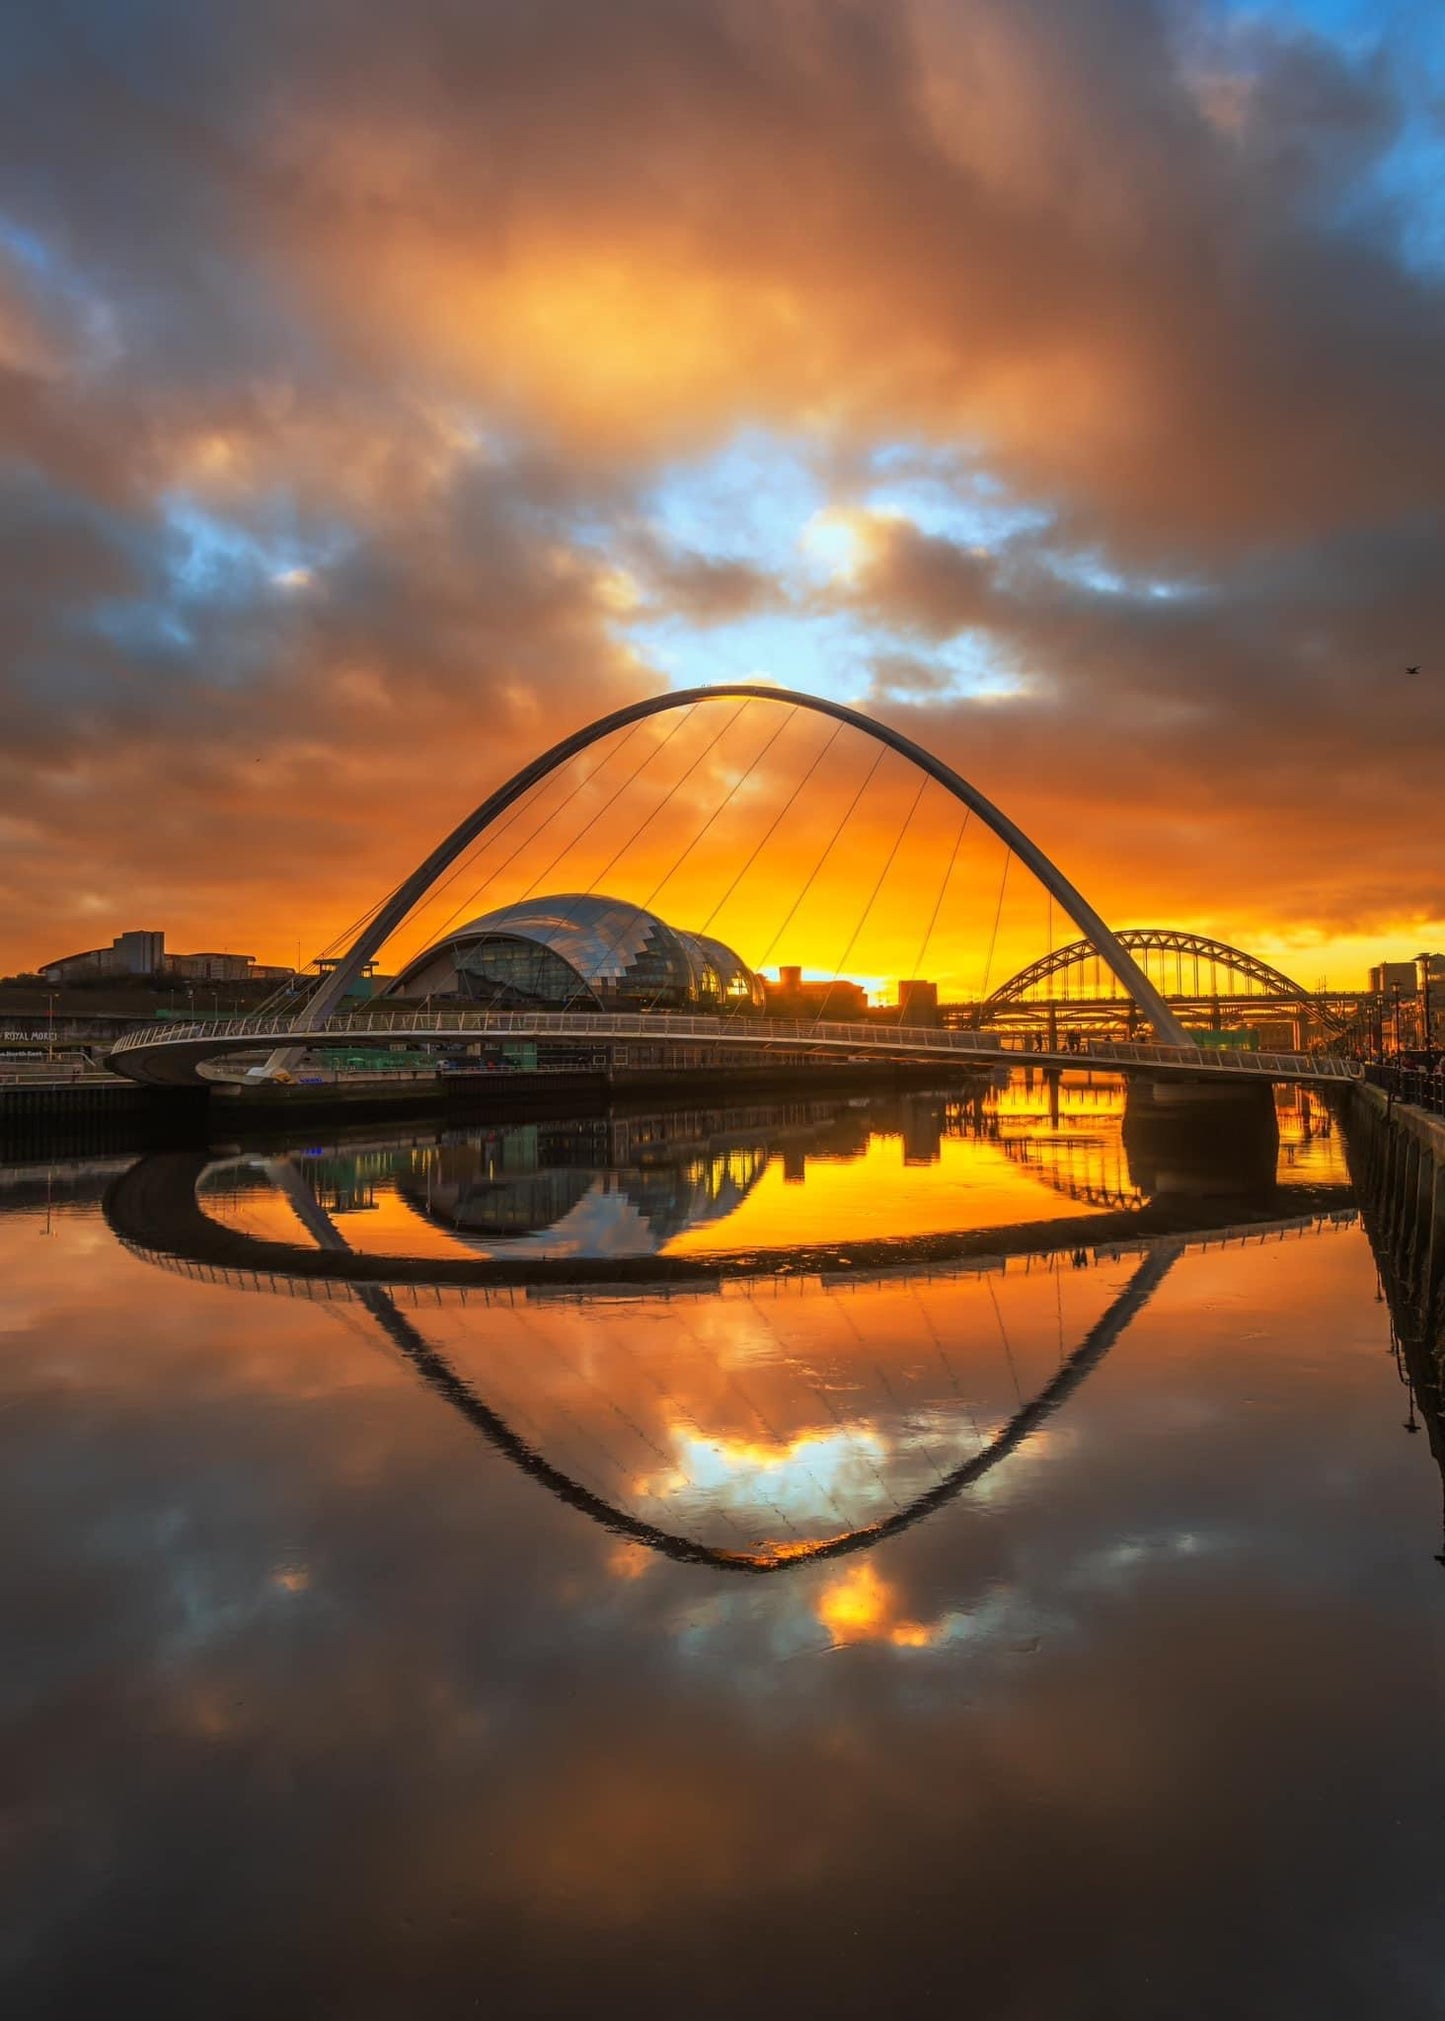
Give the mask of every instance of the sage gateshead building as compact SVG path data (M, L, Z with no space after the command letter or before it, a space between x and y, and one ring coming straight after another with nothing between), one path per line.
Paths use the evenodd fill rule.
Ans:
M451 930L405 965L386 993L409 998L459 998L498 1009L754 1011L763 1008L762 983L733 950L712 937L674 927L640 905L594 893L532 897L486 914Z

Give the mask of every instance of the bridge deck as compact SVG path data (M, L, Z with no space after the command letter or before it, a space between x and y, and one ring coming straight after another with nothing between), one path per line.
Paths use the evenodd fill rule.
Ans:
M992 1032L959 1032L897 1024L653 1013L494 1012L459 1009L420 1013L369 1012L290 1022L261 1015L150 1027L121 1037L110 1054L111 1067L128 1078L159 1085L196 1084L202 1062L244 1052L268 1052L290 1048L331 1049L411 1038L432 1042L519 1039L609 1045L699 1045L734 1051L933 1063L974 1069L1019 1065L1085 1068L1227 1082L1348 1082L1361 1074L1358 1062L1330 1056L1088 1041L1081 1052L1029 1050Z

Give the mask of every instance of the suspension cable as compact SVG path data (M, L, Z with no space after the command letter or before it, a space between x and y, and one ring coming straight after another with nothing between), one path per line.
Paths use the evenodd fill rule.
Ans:
M644 903L644 909L650 909L663 889L752 775L799 712L795 706L787 711L779 725L767 739L725 797L694 836L672 867L654 886ZM655 1009L666 985L660 984L646 1007L649 1012ZM693 936L701 939L704 928Z
M774 949L792 921L841 836L847 824L886 754L886 746L880 746L868 771L810 874L769 943L758 965L759 970L765 966Z
M840 721L834 727L790 793L788 798L709 913L698 931L706 933L720 913L726 906L755 862L814 775L819 765L835 743L844 726Z
M996 1293L989 1277L985 1275L984 1282L993 1309L1014 1389L1017 1402L1022 1405L1022 1390L1019 1380L1012 1347Z
M760 750L723 799L693 837L661 880L655 885L643 905L650 908L658 896L723 813L798 713L795 705L787 711L782 721L768 738Z
M914 965L914 975L921 978L927 953L953 871L971 817L972 809L965 807L962 821L956 834L952 849ZM904 1009L900 987L898 1011L901 1025Z
M451 873L432 888L428 899L436 899L467 869L473 867L493 839L500 839L524 810L534 807L553 775L549 775L541 780L524 796L514 813L497 827L488 829ZM581 790L590 783L626 746L641 726L641 722L633 724L629 730L571 790L527 838L529 842L566 808ZM436 930L429 931L428 939L435 942L463 910L467 909L488 885L484 883L473 888ZM506 867L505 863L497 866L496 876Z
M644 831L671 801L676 794L740 718L752 701L750 696L739 705L680 775L660 801L643 819L628 838L587 885L584 895L591 894L619 861L627 854ZM634 923L638 912L647 910L644 906L635 908L630 918L625 918L608 941L606 950L609 955L616 951L630 925ZM564 1012L580 993L574 988L562 1005ZM579 982L586 988L586 980L579 975Z
M427 937L434 942L489 887L516 858L624 748L641 727L641 722L635 724L526 836L480 885L475 886L467 895ZM447 876L428 893L428 900L435 900L469 868L526 813L533 811L551 781L551 775L536 782L502 823L488 830ZM313 957L311 965L318 966L344 945L349 945L400 889L400 885L385 894ZM263 1009L288 995L290 986L283 986Z
M353 922L310 959L307 967L316 966L341 945L352 941L377 914L393 894L387 892ZM281 1007L290 996L301 992L306 969L298 967L289 981L280 983L257 1007L255 1014L260 1015Z
M835 985L840 973L865 925L868 916L880 892L929 783L925 774L920 780L918 789L884 862L859 918L835 966L832 981ZM813 1022L818 1022L827 1004L827 995L824 994Z
M499 826L489 828L443 880L434 886L428 894L429 899L437 897L471 866L492 842L499 839L527 812L533 809L551 779L545 777L533 785ZM369 921L388 903L392 893L388 893L374 904L350 926L337 935L313 958L313 962L326 959L344 945L349 944ZM594 777L616 752L609 752L587 777ZM616 749L621 749L639 726L635 724ZM553 812L558 813L567 803L568 795Z
M664 736L623 781L579 833L570 839L539 875L523 891L516 902L521 903L607 811L619 796L640 776L667 745L692 713L691 705ZM615 752L610 752L520 844L454 910L439 930L444 932L461 911L467 909L486 890L545 827L573 801L584 786L597 776ZM616 749L621 749L641 726L640 722L633 725ZM430 1004L432 992L428 992L425 1002Z
M709 755L750 704L750 699L742 702L682 773L655 808L648 813L625 842L613 855L587 886L587 892L592 892L628 852L646 829L671 801L680 789Z
M520 895L521 900L530 896L563 858L583 839L607 812L626 788L633 784L670 743L692 716L697 705L691 703L680 715L664 736L653 746L642 762L616 790L580 831L549 862Z
M999 927L1008 875L1013 854L1012 847L1006 849L996 909L986 957L980 996L981 1003L987 999L988 985Z
M434 930L431 936L433 941L439 937L463 911L468 909L497 879L543 830L571 805L578 795L628 743L642 724L638 723L633 725L619 743L570 790L558 804L493 870L485 880L470 891L464 900L457 905L439 929ZM655 747L653 752L625 779L612 795L613 800L644 770L659 747ZM535 887L535 883L520 895L525 898ZM613 803L610 799L599 812L599 816ZM560 855L564 855L573 844L570 840ZM560 858L553 858L554 863Z

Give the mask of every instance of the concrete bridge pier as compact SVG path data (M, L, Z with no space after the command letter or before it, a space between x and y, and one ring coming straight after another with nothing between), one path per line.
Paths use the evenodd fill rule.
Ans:
M1248 1199L1265 1196L1275 1187L1279 1137L1272 1087L1268 1084L1208 1083L1137 1076L1128 1082L1122 1127L1123 1142L1133 1181L1152 1198L1167 1194Z

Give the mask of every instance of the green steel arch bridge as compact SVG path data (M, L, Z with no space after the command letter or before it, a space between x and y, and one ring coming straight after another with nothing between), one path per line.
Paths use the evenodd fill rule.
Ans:
M1251 1019L1287 1019L1296 1029L1296 1050L1303 1050L1307 1039L1327 1045L1339 1042L1369 1015L1376 1001L1368 990L1311 989L1249 952L1206 935L1165 926L1119 929L1116 936L1187 1028L1220 1030ZM986 1028L1055 1036L1061 1028L1132 1033L1139 1021L1138 1006L1090 939L1076 939L1043 955L1006 980L975 1008L952 1007L953 1018Z

